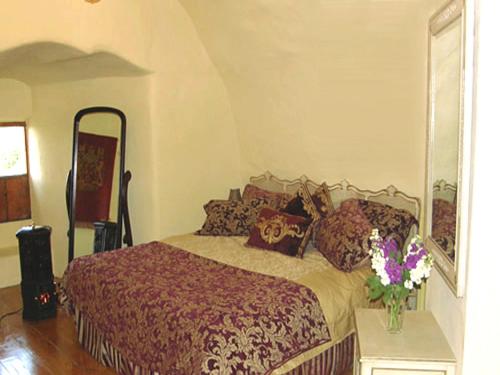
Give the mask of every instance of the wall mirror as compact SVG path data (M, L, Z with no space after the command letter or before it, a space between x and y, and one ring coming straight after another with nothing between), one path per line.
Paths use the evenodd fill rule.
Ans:
M69 220L70 224L68 234L69 239L68 258L69 263L74 258L100 251L115 249L122 246L122 227L125 220L125 244L132 245L127 199L127 187L131 177L130 172L124 172L126 131L126 117L120 110L108 107L94 107L81 110L75 115L73 134L73 149L72 168L68 176L67 197Z
M453 0L448 3L430 19L429 28L428 121L426 216L426 243L434 255L436 266L457 296L462 296L465 278L464 274L467 248L466 238L467 226L466 217L460 214L468 205L468 181L465 177L468 166L464 165L463 151L468 141L464 137L464 38L464 8L461 0Z

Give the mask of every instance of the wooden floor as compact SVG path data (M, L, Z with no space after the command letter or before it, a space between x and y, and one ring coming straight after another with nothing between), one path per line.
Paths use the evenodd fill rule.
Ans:
M0 323L0 375L73 374L77 375L84 374L108 375L115 374L113 370L103 367L82 349L76 338L76 331L73 319L60 309L56 318L37 322L24 321L20 313L4 318ZM0 315L16 310L22 306L19 286L7 288L0 289Z
M22 319L21 312L7 317L0 321L0 375L10 375L73 374L77 375L84 374L109 375L116 373L112 370L102 366L83 350L77 340L75 326L71 317L59 308L56 318L35 322L26 321ZM18 309L23 306L20 294L20 287L13 287L0 289L0 316ZM353 371L349 371L342 375L350 375Z

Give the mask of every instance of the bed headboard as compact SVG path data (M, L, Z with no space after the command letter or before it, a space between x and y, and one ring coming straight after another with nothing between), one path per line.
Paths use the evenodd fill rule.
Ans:
M457 184L449 184L445 179L441 179L434 182L433 187L433 199L442 199L451 203L455 203L456 201L457 188Z
M337 208L343 200L353 198L369 200L387 204L393 207L406 210L412 213L419 220L421 207L419 198L410 196L400 191L395 186L391 185L384 189L376 191L361 189L351 184L346 180L342 181L333 185L328 185L333 204ZM269 172L262 174L262 175L250 178L250 183L262 188L272 191L281 192L285 192L293 194L297 191L301 183L306 185L312 192L321 185L309 179L305 176L292 180L286 180L280 179Z

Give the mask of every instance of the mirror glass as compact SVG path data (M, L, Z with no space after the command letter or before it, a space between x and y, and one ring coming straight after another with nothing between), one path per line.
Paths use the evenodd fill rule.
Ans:
M68 234L69 239L68 256L68 261L72 262L73 258L122 247L122 223L125 223L125 242L128 246L132 246L132 239L127 200L127 188L132 174L128 171L124 174L126 117L122 112L114 108L106 107L93 107L80 110L75 117L73 137L73 157L72 168L68 178L67 193L67 201L70 224Z
M77 183L75 209L74 258L93 253L94 245L95 222L111 222L116 223L118 219L118 205L120 177L120 153L121 121L119 117L111 113L92 113L84 116L80 121L78 136L77 169Z
M428 128L426 198L426 219L425 226L426 244L433 253L436 267L458 297L463 296L465 281L468 208L470 164L469 159L471 144L471 124L465 126L464 117L465 60L464 28L465 22L463 0L451 0L429 20L429 25ZM472 75L472 70L468 69L468 77ZM467 105L467 114L472 110ZM468 84L467 93L471 90Z
M456 236L456 200L459 162L459 141L461 109L461 34L461 18L458 18L432 37L431 44L431 56L434 102L432 152L432 184L433 188L432 201L432 221L431 236L444 253L453 262L455 258Z

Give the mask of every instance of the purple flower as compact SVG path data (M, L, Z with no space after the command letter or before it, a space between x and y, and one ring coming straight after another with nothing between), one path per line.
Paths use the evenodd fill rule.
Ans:
M389 257L393 258L397 258L397 255L399 251L398 248L397 242L393 239L386 239L382 244L381 248L383 252L385 258L389 258Z
M418 252L413 252L409 254L406 258L404 265L404 269L410 270L415 269L417 264L423 257L427 255L427 251L425 249L421 248L420 248Z
M386 271L389 277L391 285L392 284L398 284L402 282L402 275L403 267L399 264L398 264L396 260L392 258L389 258L386 263L385 267L385 271Z
M418 245L420 244L414 243L413 242L410 246L409 252L412 253L417 253L420 248L422 247Z

